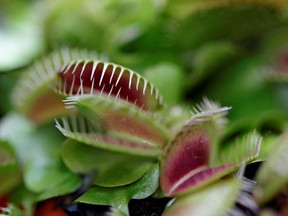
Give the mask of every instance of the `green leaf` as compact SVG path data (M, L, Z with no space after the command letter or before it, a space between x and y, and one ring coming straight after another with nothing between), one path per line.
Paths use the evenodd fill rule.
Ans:
M163 146L167 141L169 136L167 131L161 124L157 119L156 115L152 115L128 103L118 100L97 95L84 95L82 96L76 96L68 98L65 103L70 106L75 106L80 114L87 118L91 122L95 124L102 124L107 133L115 135L120 137L129 139L131 137L132 139L147 143L151 143L151 145Z
M112 215L115 216L127 216L127 214L126 214L120 210L114 207L112 207Z
M218 182L195 193L189 194L176 199L165 211L163 215L168 216L180 216L203 215L215 216L224 215L228 212L229 208L231 208L236 200L238 195L240 191L240 184L239 180L233 177L224 180L218 181Z
M91 204L102 205L110 205L120 210L127 215L129 215L128 206L128 202L132 199L143 199L149 196L156 191L158 186L159 174L159 169L158 164L154 164L151 168L142 178L135 182L129 185L118 187L112 188L108 188L95 186L91 188L79 198L75 201Z
M254 194L259 203L263 204L269 201L273 198L287 185L288 179L288 170L286 164L288 163L287 152L288 144L287 146L288 133L286 130L280 137L277 144L267 157L267 161L261 166L258 172L256 177L257 185L256 189L254 192Z
M73 140L67 139L62 148L62 156L65 163L69 169L76 173L88 174L92 174L95 178L93 182L94 184L105 187L113 187L130 184L130 183L134 182L143 176L150 168L152 164L152 159L136 156L120 153L116 153L108 151L103 150L83 144Z
M60 181L48 190L46 190L42 192L37 196L37 200L39 201L48 199L52 197L56 197L74 192L81 186L81 181L79 177L77 175L69 174L62 178L61 181Z
M4 118L0 125L0 137L4 138L10 141L15 150L17 157L22 165L24 182L28 189L34 192L41 193L56 189L69 178L76 178L78 182L69 190L71 191L75 190L80 184L80 180L78 176L76 176L66 168L60 157L60 150L63 140L63 138L55 128L50 126L42 127L36 127L23 117L16 114L10 114Z

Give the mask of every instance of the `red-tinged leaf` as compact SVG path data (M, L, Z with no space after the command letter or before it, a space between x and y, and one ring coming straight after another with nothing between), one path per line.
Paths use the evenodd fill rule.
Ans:
M241 164L249 162L255 159L258 155L261 143L261 137L255 133L244 136L243 141L236 140L236 143L226 150L215 156L222 157L220 158L216 158L216 161L211 162L211 153L212 155L211 147L213 144L213 138L209 131L210 121L206 118L201 120L199 119L192 125L193 121L184 126L181 133L176 135L176 139L169 144L165 150L164 157L162 161L160 182L163 192L168 196L179 196L180 194L187 193L205 186L237 169ZM231 151L232 148L235 151Z
M220 108L218 104L211 102L206 99L201 103L194 108L194 115L178 132L165 148L164 150L164 154L161 166L161 176L160 181L163 192L168 196L174 196L194 189L200 185L205 185L209 183L211 179L219 178L223 175L227 173L225 166L220 166L215 168L210 167L211 161L215 160L217 150L216 146L218 137L221 131L223 123L225 123L225 119L224 116L229 108L227 107Z
M89 120L91 121L91 123L97 124L101 123L107 132L112 134L112 133L116 136L130 138L134 140L137 139L144 141L153 145L163 146L167 142L169 137L168 132L158 120L156 115L152 116L149 112L144 112L140 109L128 103L118 100L97 95L84 95L82 96L78 96L70 97L65 101L67 105L76 107L79 113Z
M154 88L154 86L140 75L134 72L129 69L119 65L97 61L88 60L86 61L82 60L72 62L64 67L59 73L60 79L60 83L58 87L60 92L67 95L89 94L99 94L118 98L129 102L146 110L151 110L159 108L162 103L162 98L159 94L158 90Z
M161 174L161 186L164 192L168 193L173 186L182 178L192 171L197 170L204 167L206 168L208 166L210 157L210 138L204 133L196 129L196 130L188 134L184 134L176 140L172 148L165 152L165 154L162 165Z
M161 150L159 147L151 145L144 141L138 140L133 141L107 134L102 134L98 133L88 121L81 117L71 116L71 119L62 118L62 122L61 124L56 120L56 127L67 137L87 144L93 146L108 150L130 154L136 155L149 156L155 157L161 155Z
M194 170L181 178L178 182L176 182L166 195L169 196L179 196L179 194L185 194L192 191L203 187L219 179L232 171L232 166L226 165L228 166L224 166L213 168L204 167Z
M173 196L177 194L189 191L196 188L196 186L207 185L212 179L219 178L225 174L227 174L228 167L224 166L219 167L215 168L209 168L211 149L211 144L212 140L207 131L205 131L205 127L199 125L194 127L188 132L181 134L177 138L171 146L170 149L166 150L164 158L162 162L161 171L161 187L164 192L167 196Z
M61 100L61 98L52 91L48 89L48 91L44 93L39 97L35 100L33 106L28 110L26 114L30 120L34 121L35 122L43 122L65 114L67 113L67 110Z

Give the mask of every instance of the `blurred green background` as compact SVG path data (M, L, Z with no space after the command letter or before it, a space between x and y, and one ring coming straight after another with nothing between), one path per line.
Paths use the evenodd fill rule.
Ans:
M244 130L267 125L276 131L285 124L288 107L287 95L288 47L288 16L287 12L288 4L287 0L247 0L243 1L237 0L136 0L109 0L105 1L85 0L40 0L36 1L0 0L0 80L1 104L0 112L2 116L13 108L11 104L10 93L19 74L36 59L54 50L65 47L86 49L95 51L99 54L107 57L109 61L123 65L144 75L156 85L169 105L181 104L189 106L198 101L204 96L217 101L224 105L233 107L229 117L236 127Z
M64 165L59 152L63 137L58 140L54 122L47 128L43 125L38 128L12 114L15 102L11 95L19 77L36 60L56 50L63 48L83 49L96 52L103 58L107 58L111 62L125 66L143 75L158 88L165 102L175 111L179 111L181 107L186 111L205 97L219 102L224 106L232 107L228 117L230 121L223 137L222 143L229 143L237 136L255 129L264 137L259 159L266 158L267 154L276 146L278 137L287 128L288 116L288 0L108 0L0 0L0 117L3 121L9 139L15 142L13 147L19 155L23 155L24 179L30 190L35 193L42 192L40 200L70 192L79 186L80 182L79 176L72 174ZM18 176L17 182L12 184L19 185L20 173L15 157L7 158L15 163L11 173L6 175L6 169L2 173L2 181L9 186L9 179ZM183 119L177 119L177 112L171 112L172 117L161 111L167 116L172 118L170 127L176 127L178 122L182 123ZM14 155L8 144L3 141L3 154ZM52 182L57 190L51 190L46 186ZM63 182L67 183L62 191L58 191ZM58 175L58 182L52 179ZM1 196L7 192L3 190ZM9 116L6 121L4 116Z

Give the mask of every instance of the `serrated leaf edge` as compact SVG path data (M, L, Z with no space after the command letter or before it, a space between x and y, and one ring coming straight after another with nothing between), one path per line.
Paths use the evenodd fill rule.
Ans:
M34 98L37 93L47 87L53 89L52 83L56 77L57 73L63 65L67 63L76 58L99 58L98 54L94 52L86 50L71 49L67 48L62 48L61 50L55 51L48 55L35 62L27 69L23 72L20 78L16 84L12 96L12 100L16 108L25 112L29 108L30 104L29 102Z
M151 145L146 142L141 143L136 141L126 140L128 144L129 143L133 142L141 147L141 152L139 149L137 150L127 147L118 147L107 145L104 143L92 141L92 137L105 137L105 134L99 134L92 126L89 122L82 117L78 116L77 117L72 115L71 117L71 124L66 116L61 118L62 125L57 119L55 119L56 127L63 135L67 137L92 146L97 147L108 150L130 154L142 156L159 156L161 153L160 147L158 150L158 147ZM125 139L109 135L109 139L115 139L116 142L118 139L125 140Z
M254 160L258 157L260 151L262 140L262 136L260 136L255 130L251 133L249 133L245 135L241 139L236 139L236 142L229 147L229 151L228 155L226 151L220 152L219 159L219 163L218 165L230 164L234 166L239 166L250 162ZM238 157L236 158L232 158L231 155L232 155L231 151L237 151L238 153Z
M160 119L161 117L156 113L146 112L139 108L134 104L132 104L126 101L121 100L117 100L117 98L111 98L103 97L100 95L87 95L83 95L73 96L69 97L63 101L67 108L77 109L77 104L80 103L84 104L83 100L89 99L91 100L86 103L91 102L90 105L86 104L87 107L91 107L92 110L93 108L94 107L101 106L111 110L112 111L121 111L126 110L125 114L138 120L141 119L141 121L146 123L153 127L157 128L158 132L160 132L164 138L168 140L169 135L167 130L162 126ZM82 101L80 100L83 99Z
M97 61L89 59L85 60L85 61L81 60L75 61L71 61L68 65L64 65L60 71L64 74L70 70L73 65L74 67L71 74L74 74L77 67L80 63L85 63L82 67L81 73L79 78L80 82L80 86L78 88L76 95L83 95L84 93L83 81L82 76L86 66L89 63L93 63L90 79L92 83L90 87L90 94L94 94L93 88L96 85L94 76L96 69L99 64L103 65L101 73L101 77L97 86L101 86L104 76L108 67L112 67L112 73L109 80L109 84L111 84L113 76L118 68L121 70L117 78L115 85L113 85L109 93L108 94L104 92L105 84L103 86L99 94L104 95L109 97L114 87L115 86L116 88L124 72L129 72L129 78L128 89L130 90L132 86L132 80L135 75L137 80L135 88L137 92L139 89L140 83L143 83L143 88L142 92L141 92L143 96L149 94L154 97L159 104L163 106L163 97L159 94L159 90L154 87L154 85L145 78L139 74L123 66L113 63L101 61L97 60ZM72 92L75 87L75 82L73 80L69 90L67 88L67 80L59 78L57 87L55 88L55 92L56 92L67 97L69 96L73 96ZM120 88L116 96L117 99L119 99L121 88ZM150 92L147 91L148 85L150 86ZM72 78L75 80L75 76Z

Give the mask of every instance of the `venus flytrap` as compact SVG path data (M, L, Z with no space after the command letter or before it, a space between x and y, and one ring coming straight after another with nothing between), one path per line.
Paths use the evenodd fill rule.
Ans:
M233 157L235 155L224 154L220 152L217 146L217 136L219 136L219 129L225 120L224 121L223 117L229 108L218 108L211 105L206 100L207 111L203 111L192 117L175 136L165 148L162 160L161 161L161 185L162 189L167 196L177 196L182 193L186 193L190 190L197 189L206 185L228 174L237 169L240 165L256 158L259 152L261 143L261 138L255 134L250 139L249 137L240 144L238 144L239 150L244 148L244 150L237 152L237 158L233 159L236 161L228 161L229 157ZM225 157L225 161L219 162ZM214 120L217 124L213 123ZM230 148L235 148L234 146Z
M114 151L124 151L141 155L145 154L152 155L159 155L161 150L159 146L163 145L167 139L167 133L163 127L157 121L153 120L150 111L161 106L162 100L157 89L150 83L140 75L124 67L110 63L87 60L87 61L72 62L63 68L59 74L60 84L55 90L62 95L70 96L65 101L66 105L71 108L71 106L76 108L78 117L72 116L70 121L66 119L62 120L63 125L57 121L57 126L63 134L73 139L92 145L104 148L114 149ZM91 130L93 124L102 125L103 131L99 132ZM86 126L89 131L84 131Z
M237 169L241 165L257 157L261 142L260 137L254 134L245 139L243 143L237 145L240 151L237 153L238 159L222 161L218 158L220 154L217 146L226 121L225 116L230 107L223 107L205 98L201 104L195 106L192 112L192 116L174 136L170 136L169 141L162 135L162 142L155 142L155 136L163 133L157 122L152 120L148 115L153 110L146 111L149 106L141 101L153 101L153 97L157 100L158 94L153 95L153 86L150 84L150 96L146 99L142 97L147 95L146 89L148 85L145 80L143 86L139 85L141 79L140 75L135 75L130 71L119 66L89 61L81 61L75 63L71 63L62 70L60 77L64 83L58 90L61 94L69 96L75 94L64 101L69 107L77 110L75 118L83 122L83 128L74 127L81 124L64 119L61 124L57 122L57 126L64 135L78 141L104 150L139 155L143 156L144 150L137 150L141 145L135 143L131 145L131 136L143 141L148 146L153 147L148 141L152 139L153 143L158 143L159 147L163 146L163 155L160 159L161 166L160 171L160 185L165 195L181 197L182 194L189 194L193 190L205 187ZM85 125L88 129L93 122L102 125L104 131L98 132L86 131ZM131 94L129 90L134 87L135 92ZM115 86L112 81L116 73ZM108 133L115 135L114 140ZM121 86L116 89L121 79ZM120 125L122 122L131 124ZM149 132L150 127L155 129ZM131 129L131 125L136 128ZM84 162L81 166L85 167ZM126 133L130 134L122 136ZM159 154L162 154L160 149Z
M0 210L4 215L17 216L31 216L46 203L53 198L52 207L61 206L60 210L83 215L93 209L93 214L97 214L97 205L106 205L107 214L114 215L167 215L188 216L193 215L225 216L246 215L243 207L250 208L255 195L261 208L278 200L287 189L286 146L287 134L280 135L287 121L287 14L287 0L216 0L142 1L125 0L120 2L114 0L101 3L61 0L43 0L32 14L38 16L48 50L55 44L75 44L96 49L109 54L110 58L120 63L141 70L148 80L125 67L108 62L100 56L82 52L63 50L37 62L24 73L16 85L12 100L17 111L32 120L34 124L25 124L22 120L26 119L15 113L6 115L0 123L0 138L16 151L7 158L7 149L0 140L0 205L3 196L12 204ZM254 175L260 165L256 180L256 190L249 198L243 196L243 178L235 175L243 171L247 163L247 171L252 169ZM150 201L163 197L171 200L163 214L164 203L160 212L152 211L148 213L139 210L150 208ZM204 96L234 107L232 111L206 99L190 113L184 107ZM21 4L6 4L18 21L22 16ZM256 167L248 163L256 160L262 139L258 133L264 136L260 157L268 162L258 162ZM2 73L0 85L3 96L8 95L11 89L4 84L6 74ZM13 27L13 21L4 6L3 23ZM15 69L21 64L15 60L10 66ZM232 124L225 125L227 111ZM269 74L263 74L259 70L264 65ZM84 213L79 210L81 206L88 209ZM19 44L27 44L24 36ZM138 207L132 199L140 199ZM7 104L6 98L2 97L2 105ZM15 211L20 203L22 211ZM40 211L40 216L46 216L44 211ZM140 209L135 212L131 205ZM253 215L260 212L247 211ZM246 133L256 128L257 132ZM56 129L52 119L56 119ZM9 172L16 167L17 172ZM158 93L151 83L158 88ZM52 216L52 211L46 214Z
M57 175L59 181L49 190L44 190L48 183L45 179L38 179L39 184L31 185L32 179L25 179L26 186L38 195L35 202L53 197L67 194L79 186L79 179L77 175L87 176L90 180L86 191L74 202L101 205L110 205L122 214L129 215L128 203L132 199L142 199L153 195L157 189L163 191L165 196L176 198L175 204L171 204L171 210L188 197L188 201L193 200L193 191L205 188L212 191L215 183L215 188L227 188L227 195L239 191L237 180L222 180L222 178L229 175L243 164L248 163L257 157L262 139L255 133L246 135L243 140L226 149L220 148L221 138L227 121L225 117L231 107L222 107L217 103L210 101L206 98L194 107L189 115L185 112L175 115L168 121L166 107L158 90L147 80L136 72L122 66L88 58L77 60L70 54L67 61L62 59L66 56L62 54L48 59L45 64L41 63L38 69L26 74L29 78L22 77L18 83L24 83L17 87L14 94L18 101L18 108L25 107L24 112L29 117L36 112L37 118L31 117L38 123L56 117L56 127L66 139L61 146L58 141L53 144L55 148L59 145L60 156L54 157L59 163L55 169L64 162L66 175ZM38 99L48 100L43 92L48 92L54 95L57 103L61 104L61 108L52 112L53 107L45 106L45 111L37 108ZM38 140L43 136L44 130L35 125L31 132L23 135L27 142L30 133ZM31 166L29 170L24 169L24 176L34 176L29 174L37 172L37 167ZM45 149L48 143L41 142L43 146L37 146L37 150ZM49 163L53 160L52 155L44 155ZM53 170L46 170L42 176L53 174ZM26 93L19 93L24 87L30 90ZM62 180L72 176L66 185ZM219 208L228 209L230 205L223 207L221 202ZM28 87L30 82L35 84ZM56 189L62 185L61 190ZM236 147L238 151L232 151ZM17 144L21 145L18 139Z

